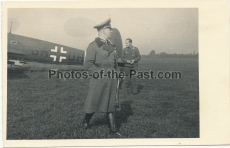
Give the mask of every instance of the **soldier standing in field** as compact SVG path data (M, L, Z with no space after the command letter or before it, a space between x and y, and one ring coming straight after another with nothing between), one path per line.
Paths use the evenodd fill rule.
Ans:
M127 47L122 50L121 60L122 58L123 63L125 63L124 70L126 75L129 75L128 77L126 76L125 79L125 88L127 88L131 83L132 85L132 92L133 94L137 94L138 92L138 87L137 80L136 76L132 76L130 79L130 72L132 70L138 71L138 62L141 58L138 48L133 46L132 43L132 41L129 37L125 42L126 46Z
M84 109L85 117L83 121L83 125L85 129L89 128L89 124L90 120L95 112L102 112L106 113L106 115L111 134L116 134L114 135L122 136L117 131L115 124L114 117L115 106L116 100L116 90L117 80L111 78L106 77L102 78L90 78L89 91L85 103ZM98 37L92 42L88 46L86 53L85 61L84 66L92 73L99 72L103 69L105 73L109 70L115 70L115 63L114 59L116 58L116 51L114 46L109 39L111 36L111 30L110 19L109 19L93 27L98 30Z

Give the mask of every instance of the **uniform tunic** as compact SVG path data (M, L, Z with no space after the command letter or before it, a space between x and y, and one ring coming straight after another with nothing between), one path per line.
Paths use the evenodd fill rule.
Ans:
M141 58L138 48L131 45L129 48L125 48L122 50L122 54L121 56L122 60L125 64L125 67L134 67L138 66L138 62ZM127 64L127 60L133 60L134 58L134 63L133 65L128 63Z
M84 109L85 113L100 112L113 112L115 108L116 98L115 99L116 93L116 88L117 80L115 79L110 79L107 77L100 78L96 79L92 77L91 76L88 94L85 102L85 106ZM96 38L92 43L90 43L86 51L85 63L84 64L85 68L89 69L91 74L104 70L104 74L106 74L108 69L109 70L115 70L114 67L114 58L116 58L116 52L114 48L110 43L106 44L106 42L100 38Z

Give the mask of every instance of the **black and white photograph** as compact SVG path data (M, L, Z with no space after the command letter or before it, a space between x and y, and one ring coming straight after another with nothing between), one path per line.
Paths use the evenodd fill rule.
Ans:
M204 71L208 72L204 63L211 65L210 61L204 58L204 52L214 53L211 48L204 50L201 42L212 37L211 33L204 38L204 32L199 29L213 29L204 26L202 10L195 6L187 7L124 7L83 7L53 7L41 6L32 7L26 6L22 8L18 7L6 8L6 29L5 33L7 45L5 63L7 58L6 88L5 133L5 140L10 141L39 140L93 140L130 140L179 139L185 139L198 140L205 137L200 128L212 123L205 120L204 115L208 119L213 115L212 121L217 119L214 113L201 112L201 108L216 109L210 106L208 101L206 107L201 107L205 100L215 102L208 98L211 89L204 90L204 85L219 83L213 79L214 83L203 83L211 79L207 76L207 80L204 76ZM218 91L211 91L217 100L218 94L226 91L219 87ZM178 141L174 144L182 144ZM220 44L216 39L215 43ZM217 124L213 126L220 127ZM217 53L216 57L220 57Z
M118 138L199 138L199 92L198 57L199 53L198 46L198 9L187 8L164 8L160 9L148 8L144 9L140 8L88 9L32 9L23 8L19 9L8 9L8 43L7 52L8 56L7 101L7 139L53 139Z

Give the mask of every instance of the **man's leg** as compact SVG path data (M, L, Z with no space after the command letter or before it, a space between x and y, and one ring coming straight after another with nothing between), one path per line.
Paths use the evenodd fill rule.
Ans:
M132 91L135 95L136 94L138 93L138 89L137 78L138 77L134 76L130 79L132 79ZM137 67L136 67L131 70L133 70L137 71Z
M131 86L132 81L131 83L130 72L131 68L126 67L125 70L125 88L129 88L127 87Z
M123 136L118 132L117 131L117 130L114 117L114 113L112 112L107 112L106 114L108 122L108 125L110 130L110 134L119 136Z
M86 112L85 117L83 121L83 125L84 129L88 129L89 127L89 123L91 119L94 114L94 112L92 113L87 113Z

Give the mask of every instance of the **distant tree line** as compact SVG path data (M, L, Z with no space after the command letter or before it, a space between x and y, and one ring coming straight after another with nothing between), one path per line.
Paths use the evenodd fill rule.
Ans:
M198 57L198 53L193 52L195 53L181 54L176 53L170 54L165 52L161 52L156 54L155 50L153 50L147 55L143 55L141 56L151 58L156 57L165 58L169 57L176 58L183 58L194 57L194 58Z

